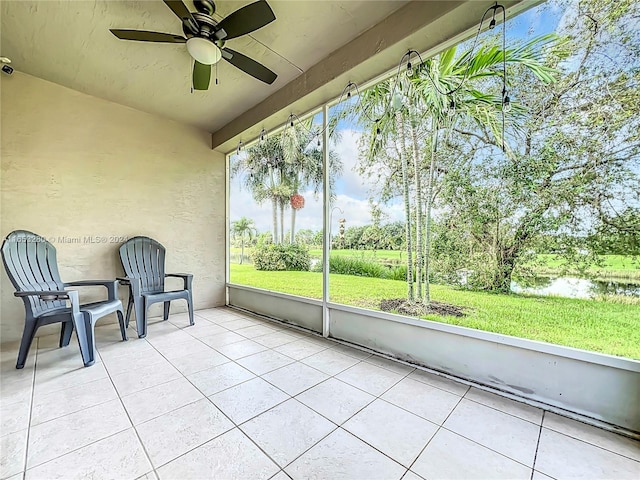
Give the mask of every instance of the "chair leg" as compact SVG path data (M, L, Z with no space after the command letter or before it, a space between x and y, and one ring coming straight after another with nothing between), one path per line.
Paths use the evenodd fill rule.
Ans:
M59 346L60 348L68 346L74 329L72 321L65 321L67 322L62 322L62 326L61 330Z
M170 306L170 301L165 301L164 304L164 316L163 318L165 321L168 320L169 316Z
M73 318L77 334L79 346L85 368L95 363L95 338L93 330L93 324L90 312L82 312Z
M146 308L143 296L133 299L133 306L135 314L136 320L136 325L139 338L145 338L147 333L146 312Z
M30 321L26 321L25 324L21 341L16 367L16 369L20 369L24 368L30 347L31 345L38 327L38 324L36 320L32 320Z
M126 331L127 327L125 324L124 316L122 310L117 310L117 314L121 332L123 342L128 340Z
M189 313L190 325L193 326L194 324L194 320L193 305L191 291L189 291L188 300L187 298L188 308Z
M134 304L133 299L131 292L129 293L129 297L128 304L126 314L126 321L125 325L127 329L129 326L130 318L133 305Z
M147 334L147 306L144 297L140 297L134 300L134 307L136 315L137 330L139 338L145 338Z

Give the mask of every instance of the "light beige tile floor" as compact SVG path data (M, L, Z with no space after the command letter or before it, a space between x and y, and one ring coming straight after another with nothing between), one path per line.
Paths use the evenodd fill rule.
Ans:
M57 349L57 336L39 337L23 370L14 370L17 345L4 345L1 352L0 431L0 480L79 479L273 479L419 480L424 479L640 479L640 442L519 403L439 376L273 322L266 321L226 308L197 311L196 326L190 328L186 314L172 315L168 322L153 319L146 339L139 339L132 329L129 342L120 342L117 325L107 325L96 329L98 356L95 366L83 368L75 339L68 348Z

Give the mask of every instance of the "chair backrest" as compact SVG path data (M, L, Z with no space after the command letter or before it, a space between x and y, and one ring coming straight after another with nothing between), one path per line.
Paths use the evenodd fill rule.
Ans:
M128 277L141 279L142 292L160 292L164 290L165 272L165 248L158 242L148 237L137 236L130 239L121 245L119 251L122 264L125 272Z
M64 284L60 278L55 247L44 238L28 231L18 230L9 234L4 241L1 248L2 259L7 273L16 291L57 291L64 290ZM66 301L62 300L46 301L41 300L37 297L23 297L28 316L36 317L47 311L66 307Z

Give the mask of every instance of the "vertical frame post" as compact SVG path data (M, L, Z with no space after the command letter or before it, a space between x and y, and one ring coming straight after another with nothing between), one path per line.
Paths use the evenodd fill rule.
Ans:
M329 177L330 173L329 166L329 140L328 121L329 109L326 103L323 106L323 171L323 254L322 258L323 264L323 292L322 296L323 308L323 337L329 337L330 331L330 322L328 305L329 297L329 265L330 243L331 242L330 233L331 228L330 221L330 186Z
M225 157L225 305L229 305L229 290L228 285L230 281L230 248L231 244L230 239L230 160L231 154L227 154Z

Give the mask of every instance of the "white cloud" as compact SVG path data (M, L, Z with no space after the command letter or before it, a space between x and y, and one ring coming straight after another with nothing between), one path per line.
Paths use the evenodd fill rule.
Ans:
M359 199L343 194L338 194L334 203L334 207L338 207L342 209L343 213L336 209L334 212L332 220L332 232L337 228L338 218L345 218L347 227L363 226L372 223L370 207L368 200ZM383 217L382 223L401 221L404 217L404 210L402 205L398 202L388 205L379 205L383 213Z
M359 144L362 133L358 131L349 129L340 130L341 138L340 142L333 148L343 162L343 171L342 175L337 183L337 194L348 192L352 196L359 198L366 198L369 190L372 185L368 183L368 179L361 176L355 171L358 163L359 149Z

